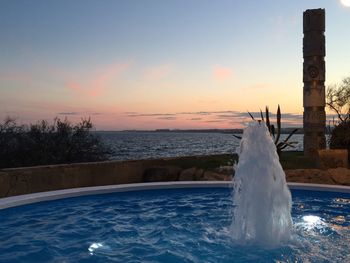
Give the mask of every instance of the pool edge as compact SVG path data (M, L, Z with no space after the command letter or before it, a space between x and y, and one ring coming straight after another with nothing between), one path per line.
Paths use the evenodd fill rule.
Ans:
M29 204L46 201L82 196L123 192L128 192L144 190L170 189L185 188L209 188L218 187L227 188L232 187L232 182L224 181L177 181L175 182L164 182L144 183L124 184L118 185L98 186L92 187L74 188L36 193L9 197L0 199L0 210L13 207ZM325 191L330 192L350 193L350 186L316 184L294 183L288 183L288 187L293 190Z

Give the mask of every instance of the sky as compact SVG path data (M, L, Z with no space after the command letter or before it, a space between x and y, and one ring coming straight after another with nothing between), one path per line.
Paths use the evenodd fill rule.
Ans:
M282 122L284 126L302 126L303 107L302 102L303 85L302 78L302 14L306 9L326 8L326 85L338 83L350 74L350 9L338 0L268 0L264 1L258 0L110 0L0 0L0 121L7 116L16 118L19 123L34 123L42 119L51 121L56 117L74 122L90 116L97 130L162 129L243 128L249 119L247 111L256 112L268 106L273 113L280 104L283 115Z

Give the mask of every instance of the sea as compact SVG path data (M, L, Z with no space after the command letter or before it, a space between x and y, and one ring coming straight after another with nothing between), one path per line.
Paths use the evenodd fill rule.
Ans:
M233 134L216 132L154 132L124 131L118 132L97 132L96 134L101 138L103 142L111 148L114 152L109 157L110 160L127 160L150 159L166 157L175 157L201 155L228 154L236 153L239 146L240 140L234 137ZM295 148L287 148L284 150L303 151L303 134L294 134L289 141L297 141ZM281 134L280 141L283 141L289 134ZM241 134L236 135L241 136Z

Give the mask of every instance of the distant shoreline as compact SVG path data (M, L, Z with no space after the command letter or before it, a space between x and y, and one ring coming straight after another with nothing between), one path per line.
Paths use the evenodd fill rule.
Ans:
M121 132L150 133L213 133L234 134L241 134L243 133L243 129L157 129L153 130L131 130L111 131L107 131L99 130L94 132L101 133L117 132ZM281 134L288 134L291 132L296 128L292 127L294 128L282 128L281 130ZM303 128L297 128L299 130L294 134L303 134Z

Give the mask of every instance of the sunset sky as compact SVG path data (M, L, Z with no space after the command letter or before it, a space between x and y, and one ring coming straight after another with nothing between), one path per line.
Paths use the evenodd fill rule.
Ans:
M310 0L283 1L209 0L55 0L0 0L0 119L10 116L17 118L20 123L32 123L42 119L53 120L54 117L67 118L73 122L90 115L97 130L147 129L168 128L172 129L201 128L242 128L247 120L247 110L254 112L268 105L273 112L281 105L285 126L302 126L302 102L302 12L311 8L326 8L326 85L339 82L345 77L350 76L350 9L337 0L318 1Z

